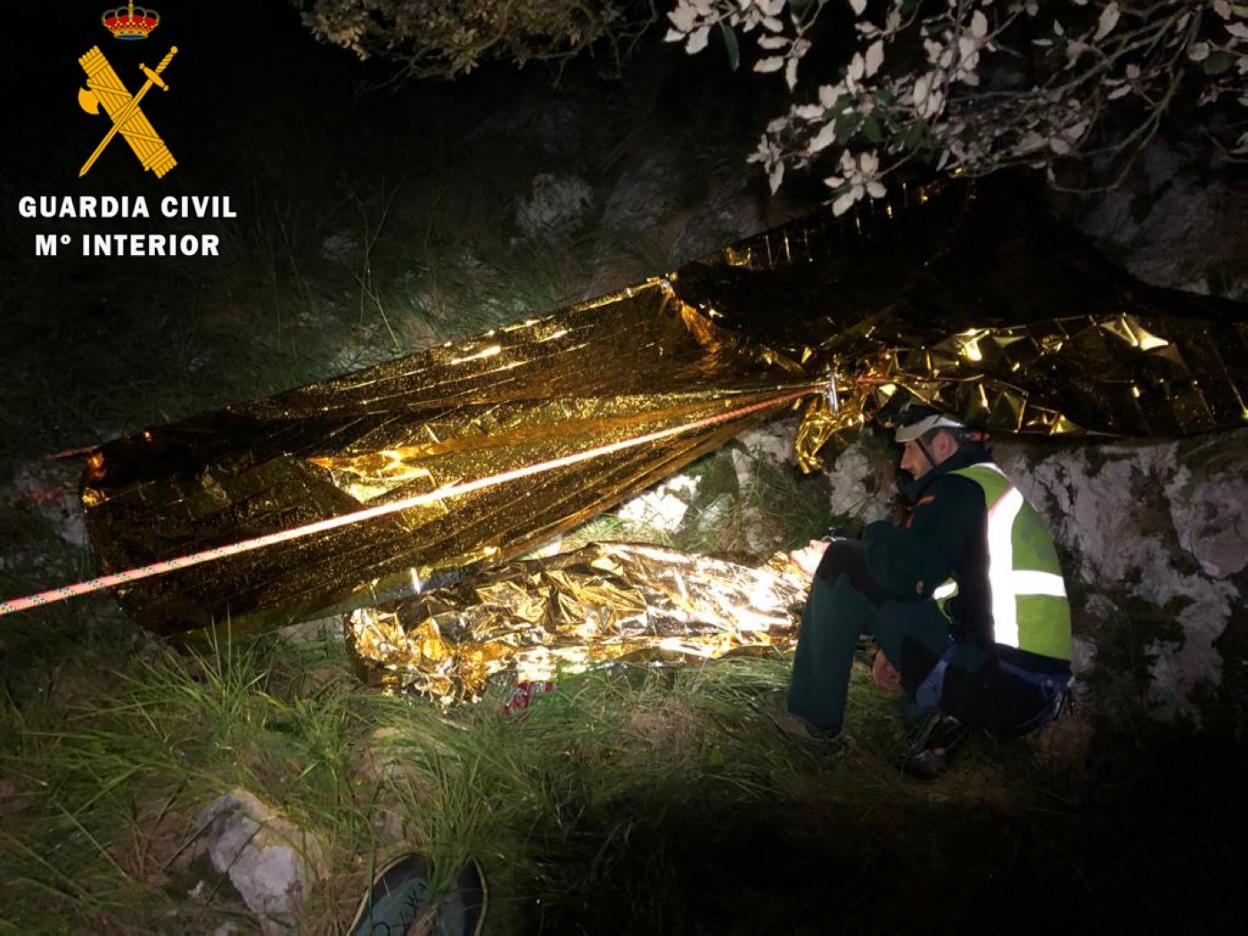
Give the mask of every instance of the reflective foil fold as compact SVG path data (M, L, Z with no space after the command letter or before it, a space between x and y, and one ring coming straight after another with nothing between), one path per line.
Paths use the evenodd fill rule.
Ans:
M799 462L809 468L818 464L817 449L838 431L873 416L899 388L991 431L1051 435L1081 433L1126 436L1174 436L1248 424L1248 305L1142 284L1105 258L1074 227L1057 219L1031 178L1002 173L979 182L954 181L897 191L889 199L869 202L847 220L821 215L804 218L726 249L711 261L690 263L678 273L677 288L681 298L726 330L754 338L816 373L835 372L845 411L837 415L820 403L812 404L799 437ZM774 314L776 296L784 296L784 316Z
M752 339L722 332L675 299L665 281L654 280L612 296L261 401L233 406L107 444L92 456L82 485L88 528L105 569L127 568L230 543L466 482L546 465L529 476L117 589L124 606L142 624L163 633L178 633L228 621L233 633L292 621L337 602L368 600L439 574L514 556L640 491L772 413L787 409L812 383L797 369L776 365ZM571 465L558 462L596 449L602 453ZM650 442L616 449L610 446L669 433Z
M171 635L229 620L234 632L286 623L333 605L381 602L396 590L508 559L639 492L750 426L802 403L798 463L813 471L827 442L871 419L899 393L911 394L994 432L1163 436L1234 427L1248 423L1248 314L1240 303L1146 286L1102 258L1078 232L1055 217L1028 178L1001 174L988 179L906 188L838 218L819 212L616 294L260 401L232 406L105 444L91 456L81 487L87 526L106 573L139 566L499 475L509 481L118 589L124 607L144 626Z
M368 682L393 690L412 690L446 701L476 701L494 674L514 673L517 680L543 680L609 662L688 662L787 647L795 637L808 582L782 554L756 568L653 546L614 543L591 545L549 558L511 561L464 582L390 604L353 611L347 622L347 640Z

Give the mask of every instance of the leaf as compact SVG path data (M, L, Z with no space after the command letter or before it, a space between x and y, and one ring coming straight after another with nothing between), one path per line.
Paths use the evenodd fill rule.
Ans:
M1207 59L1210 53L1210 48L1208 42L1198 42L1192 44L1188 49L1188 57L1194 62L1201 62Z
M860 121L859 115L854 112L850 111L837 117L834 124L834 134L837 142L843 144L847 143L854 136L858 129Z
M782 181L784 173L784 162L778 161L770 167L768 174L769 186L772 194L776 193Z
M785 77L787 85L791 92L795 89L797 83L798 57L792 57L788 59L785 70Z
M820 104L826 108L831 108L837 105L844 97L840 94L841 88L835 85L821 85L818 92Z
M911 122L905 126L901 133L897 135L898 141L903 148L910 150L917 149L921 143L923 138L923 125L918 122Z
M676 9L668 13L668 19L676 29L683 33L688 33L693 30L696 16L696 10L691 6L680 4Z
M687 54L695 54L701 51L707 46L709 37L710 30L709 26L704 26L699 28L690 34L686 47Z
M835 125L831 122L823 125L815 136L810 141L807 146L807 151L812 154L820 151L824 149L836 140Z
M1101 12L1093 41L1099 41L1109 34L1114 28L1119 21L1120 13L1119 7L1117 2L1111 2Z
M852 190L840 196L833 202L833 210L834 216L840 216L850 209L856 200Z
M882 143L883 135L879 122L873 116L867 115L862 122L862 131L869 141L875 144Z
M982 11L976 10L973 15L970 26L971 34L976 38L982 38L987 35L988 29L988 22L986 17Z
M720 24L721 34L723 38L730 68L734 72L738 70L740 62L740 53L738 40L734 30L727 22L721 20Z
M778 71L784 67L785 61L784 57L769 57L756 61L753 67L753 71L757 73L765 73Z
M880 68L884 60L884 44L882 40L877 40L868 48L865 59L865 75L869 77L873 76Z
M1227 71L1232 65L1235 59L1228 53L1220 50L1211 54L1203 61L1202 66L1203 71L1209 75L1217 75Z
M861 18L866 8L867 4L867 0L848 0L856 16Z

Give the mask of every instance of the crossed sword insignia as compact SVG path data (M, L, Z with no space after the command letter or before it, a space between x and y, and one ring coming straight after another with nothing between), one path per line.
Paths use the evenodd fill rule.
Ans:
M87 173L119 131L146 169L153 171L159 179L176 165L176 161L139 106L153 84L168 92L168 86L160 76L179 49L174 45L154 70L142 64L138 67L148 78L136 95L131 95L99 48L95 46L79 60L87 76L87 88L79 88L78 103L87 113L98 114L101 103L114 124L80 170L79 178Z

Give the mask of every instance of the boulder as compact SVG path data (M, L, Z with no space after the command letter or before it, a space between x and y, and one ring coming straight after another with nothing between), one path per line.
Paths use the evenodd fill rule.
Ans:
M679 155L674 151L654 150L636 165L625 170L619 177L606 200L601 225L609 231L635 233L652 230L663 216L681 204L680 188L685 175Z
M1223 659L1215 644L1223 636L1241 601L1242 572L1248 561L1248 430L1183 441L1042 446L1021 442L995 444L993 454L1029 500L1046 517L1056 542L1072 557L1067 576L1076 580L1076 617L1095 642L1095 631L1118 617L1132 620L1143 652L1151 660L1148 693L1156 714L1164 718L1184 716L1199 724L1198 692L1222 685Z
M202 831L194 847L187 855L188 862L206 855L215 871L225 875L258 920L264 934L288 933L297 925L304 901L317 882L328 877L329 871L322 846L314 836L302 830L277 810L247 791L236 789L217 798L199 815L198 826Z
M1248 299L1248 190L1231 179L1209 178L1208 169L1179 147L1157 140L1147 149L1126 184L1099 197L1080 220L1081 227L1111 253L1120 255L1127 270L1150 284L1205 294L1212 293L1242 300Z
M533 177L530 195L519 202L516 215L516 225L527 237L538 237L553 234L565 234L573 232L585 222L594 203L593 188L579 176L567 174L541 173Z

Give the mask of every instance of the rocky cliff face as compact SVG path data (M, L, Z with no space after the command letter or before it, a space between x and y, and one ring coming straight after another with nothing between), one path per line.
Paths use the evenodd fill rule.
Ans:
M993 456L1047 521L1061 554L1071 596L1077 642L1075 666L1084 684L1106 706L1138 704L1162 719L1186 718L1195 724L1230 719L1237 731L1244 727L1246 594L1248 590L1248 429L1178 441L1100 443L1086 439L1053 444L1040 440L993 441ZM866 434L844 450L830 467L833 512L871 520L886 516L895 481L894 452L883 434Z

